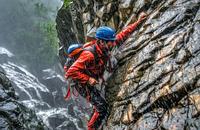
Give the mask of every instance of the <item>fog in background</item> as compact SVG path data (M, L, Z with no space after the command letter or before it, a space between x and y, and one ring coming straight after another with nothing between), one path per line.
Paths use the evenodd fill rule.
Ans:
M38 57L38 55L44 55L52 52L53 51L46 53L42 54L42 53L49 48L44 48L44 44L46 44L48 39L43 35L47 35L43 33L39 27L40 22L42 26L45 22L51 21L51 25L55 23L55 19L57 11L61 6L62 4L63 3L59 0L1 0L0 3L0 46L8 49L15 54L15 56L20 60L18 61L24 64L32 64L30 61L32 61L43 64L45 64L44 60L50 60L48 59L39 59L43 61L42 62L38 61L39 60L33 57ZM29 66L33 68L33 67L37 68L37 66L33 64L33 66L29 65ZM51 35L46 36L48 37L52 37ZM29 62L29 57L31 59ZM46 56L42 56L40 57L44 57ZM56 45L57 43L53 44Z

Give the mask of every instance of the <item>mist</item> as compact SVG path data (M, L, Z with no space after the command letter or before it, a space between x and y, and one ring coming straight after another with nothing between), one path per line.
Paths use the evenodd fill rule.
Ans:
M41 69L52 65L54 63L48 63L44 60L48 60L44 54L50 55L50 57L54 57L51 62L57 62L55 56L57 52L56 44L58 44L56 40L52 41L55 47L54 48L49 45L49 46L53 51L49 49L46 44L52 44L47 41L50 36L45 32L47 27L43 24L50 24L47 22L51 22L51 26L55 26L55 19L57 11L63 3L59 0L16 0L18 1L10 0L0 0L0 29L1 27L0 36L0 46L4 47L14 53L19 62L23 64L27 64L31 68L39 68ZM56 39L56 31L54 31L54 36ZM49 52L45 52L44 50L49 50ZM40 58L36 58L40 56ZM30 61L34 61L33 63Z
M19 100L24 106L33 110L39 118L41 118L44 123L50 130L61 129L65 129L69 126L73 129L80 129L82 122L79 118L79 114L84 115L80 109L74 109L73 113L71 111L74 106L72 99L67 102L63 99L66 92L66 82L63 75L63 68L61 68L57 55L58 51L58 43L57 32L55 26L55 20L56 14L62 3L61 1L57 0L2 0L0 2L0 29L1 27L0 36L0 73L4 73L12 83L12 85ZM9 111L10 111L10 106L6 106L2 102L1 107ZM5 128L9 128L5 122ZM1 86L0 92L4 91ZM1 92L0 97L3 97ZM9 125L13 123L8 122ZM6 117L4 121L7 121Z

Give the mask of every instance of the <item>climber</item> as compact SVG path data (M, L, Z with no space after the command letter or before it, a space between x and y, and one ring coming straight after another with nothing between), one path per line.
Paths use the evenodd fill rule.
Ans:
M99 79L103 77L104 70L107 68L107 62L109 62L110 51L114 46L118 46L122 44L130 35L142 21L146 18L146 14L144 12L135 23L131 24L126 28L116 35L114 30L112 28L105 26L99 27L96 32L96 40L90 42L90 45L86 47L80 49L82 49L82 50L77 59L71 66L68 70L65 75L65 78L69 79L69 78L76 82L81 86L79 91L78 92L84 97L88 99L90 103L94 106L94 112L92 116L87 125L88 125L88 130L93 130L98 129L101 125L103 121L107 119L109 113L108 110L108 105L106 101L101 95L99 90L95 87L94 86L99 83ZM73 56L73 50L69 56Z

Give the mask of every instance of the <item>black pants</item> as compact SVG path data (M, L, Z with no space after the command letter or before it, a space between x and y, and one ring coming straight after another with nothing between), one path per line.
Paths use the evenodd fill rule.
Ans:
M93 86L83 86L83 87L79 85L76 85L75 87L79 94L83 97L87 99L89 98L89 102L94 106L99 114L99 118L95 121L94 126L94 128L98 128L101 124L103 120L103 119L107 119L109 111L108 110L108 105L103 97L101 96L100 91Z

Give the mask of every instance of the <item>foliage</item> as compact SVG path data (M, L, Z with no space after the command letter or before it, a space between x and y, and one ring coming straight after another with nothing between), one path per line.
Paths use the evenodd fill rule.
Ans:
M73 0L64 0L64 7L67 8L70 4L72 1Z
M40 53L43 58L46 59L47 63L52 64L54 61L55 60L58 48L58 40L56 30L55 22L51 21L46 21L48 22L40 23L40 30L42 33L44 37L43 38L44 42L43 44L43 48L42 48Z
M35 24L30 29L30 31L24 30L22 32L22 30L16 35L15 39L17 43L20 43L20 46L17 46L16 48L19 59L20 60L29 64L33 67L37 69L42 69L49 66L53 65L55 61L58 47L58 41L54 22L50 21L47 21L47 22Z
M58 43L57 33L56 31L55 22L51 17L49 14L53 12L51 12L51 8L47 7L42 3L37 2L39 3L32 3L35 7L31 9L26 7L24 11L20 10L19 12L20 14L24 12L26 17L26 18L17 23L21 26L15 30L13 36L14 40L15 41L10 44L15 48L15 52L17 55L17 59L21 61L22 63L26 64L31 68L37 69L37 71L39 71L54 64L57 57ZM27 18L27 14L28 16L29 14L28 19Z

